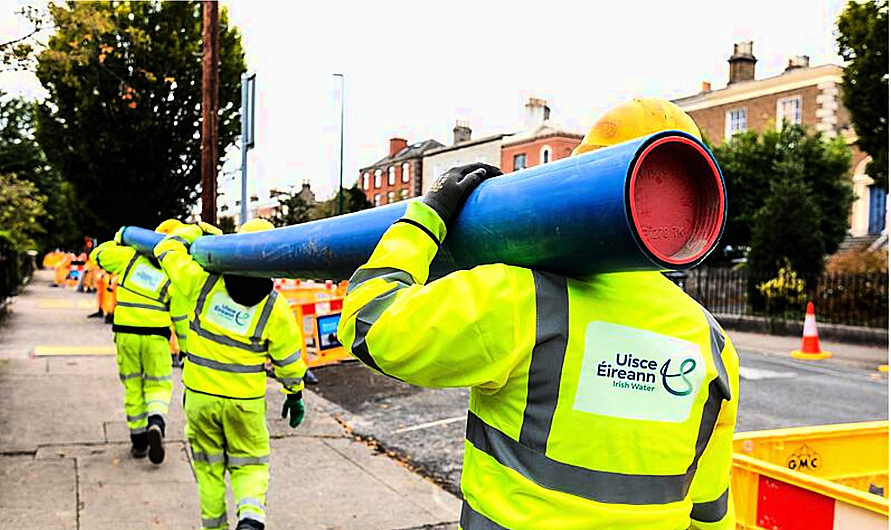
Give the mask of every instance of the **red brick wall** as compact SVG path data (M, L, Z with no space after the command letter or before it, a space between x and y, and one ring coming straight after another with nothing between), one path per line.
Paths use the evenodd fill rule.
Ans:
M359 186L365 193L370 203L375 204L374 195L380 195L380 205L389 204L388 193L394 192L394 202L399 202L402 189L407 190L408 198L417 197L420 193L422 171L421 158L415 158L363 169L359 174ZM377 169L382 170L381 185L378 189L374 187L374 174ZM389 184L388 173L391 166L395 167L396 178L394 185ZM406 161L409 165L409 182L403 182L403 165ZM368 189L363 188L365 171L369 173L369 185Z
M514 156L520 154L526 154L526 167L533 167L541 164L540 156L542 148L546 145L551 148L551 161L558 160L570 156L572 150L580 143L581 139L562 136L552 136L538 139L527 142L504 146L502 149L501 162L501 169L505 173L514 171Z

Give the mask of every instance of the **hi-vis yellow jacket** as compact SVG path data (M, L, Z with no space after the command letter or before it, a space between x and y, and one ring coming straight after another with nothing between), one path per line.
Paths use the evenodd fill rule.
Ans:
M284 393L295 393L302 390L306 367L301 355L302 333L286 301L274 291L257 304L249 307L237 303L228 295L221 275L206 272L188 253L187 246L203 233L199 226L187 225L175 231L156 245L154 252L175 287L190 303L189 326L187 334L188 352L183 370L183 384L191 390L217 396L240 399L265 398L266 383L265 360L271 359L277 380L282 384Z
M738 358L733 346L711 315L659 273L610 274L581 281L499 263L454 273L426 285L430 265L447 230L435 212L421 202L413 202L402 219L389 228L369 260L351 279L337 336L360 361L382 373L422 387L471 387L462 484L465 499L461 516L462 529L559 530L620 529L732 529L735 523L729 488L733 433L738 405Z
M112 274L118 274L117 304L114 314L114 331L141 334L155 334L169 338L171 321L169 311L171 300L170 287L171 283L166 274L145 257L140 255L131 247L120 245L113 241L108 241L98 246L91 252L90 257L98 266Z

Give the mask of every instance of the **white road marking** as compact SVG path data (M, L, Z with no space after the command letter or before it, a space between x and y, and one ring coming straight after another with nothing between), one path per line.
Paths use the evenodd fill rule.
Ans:
M777 379L787 379L796 377L798 373L788 371L782 372L739 366L739 377L743 379L750 380Z
M395 434L415 431L448 424L466 420L466 416L462 416L458 417L454 417L420 424L413 426L400 429L394 431L390 434Z

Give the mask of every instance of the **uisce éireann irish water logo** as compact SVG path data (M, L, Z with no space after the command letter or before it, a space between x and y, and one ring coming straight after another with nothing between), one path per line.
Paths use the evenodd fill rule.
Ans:
M662 384L666 391L673 395L682 397L690 394L693 390L693 385L686 376L695 371L697 364L694 358L686 358L680 364L677 373L669 373L671 363L671 359L666 360L659 371L662 376ZM679 391L669 383L669 379L680 378L687 387Z

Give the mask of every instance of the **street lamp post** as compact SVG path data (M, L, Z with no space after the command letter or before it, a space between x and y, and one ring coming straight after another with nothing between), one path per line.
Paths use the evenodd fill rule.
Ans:
M343 214L343 159L344 137L344 111L345 89L345 79L342 73L336 73L332 75L341 79L340 123L340 151L339 174L338 201L338 215Z

